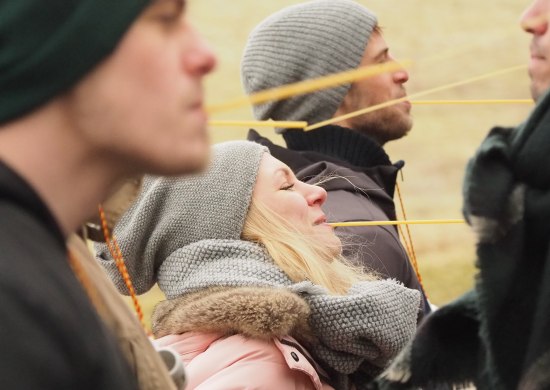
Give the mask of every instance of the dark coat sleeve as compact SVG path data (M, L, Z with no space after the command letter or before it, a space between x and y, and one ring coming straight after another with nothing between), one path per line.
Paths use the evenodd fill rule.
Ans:
M401 282L407 287L419 290L423 293L422 315L431 311L415 272L405 250L400 241L397 231L394 226L369 226L365 227L340 227L335 230L342 242L345 256L356 264L363 266L383 278L392 278ZM366 220L371 221L389 219L379 207L369 200L368 196L344 190L329 191L327 200L323 208L327 214L329 221L345 222Z
M480 338L479 311L476 292L471 291L448 305L444 306L427 317L419 328L415 337L393 362L387 370L371 385L370 389L396 390L401 389L451 389L460 386L478 382L480 362L483 358Z

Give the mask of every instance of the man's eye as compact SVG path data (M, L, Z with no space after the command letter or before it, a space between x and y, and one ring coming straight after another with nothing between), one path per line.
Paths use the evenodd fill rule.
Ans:
M288 185L281 187L281 190L292 190L294 186L294 184L289 184L291 185Z
M159 0L158 12L157 11L156 17L160 20L164 22L170 23L178 21L182 15L185 9L185 1L181 0Z
M167 14L162 14L158 15L158 19L162 22L168 23L172 23L178 20L179 19L179 15L171 13L170 14L166 13Z

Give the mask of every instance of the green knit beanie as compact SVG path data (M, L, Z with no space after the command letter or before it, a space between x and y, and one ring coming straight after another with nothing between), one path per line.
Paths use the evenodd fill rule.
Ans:
M128 28L151 0L0 0L0 123L4 123L28 113L74 85L102 60L112 52Z

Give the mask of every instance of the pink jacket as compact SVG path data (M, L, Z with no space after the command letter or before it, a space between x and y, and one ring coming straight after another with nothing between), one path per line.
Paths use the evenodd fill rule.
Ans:
M153 330L159 346L173 348L181 357L186 368L188 389L211 390L263 389L268 390L333 390L326 382L327 375L302 346L290 335L294 335L307 342L314 339L308 324L309 306L302 298L284 289L249 287L233 288L211 288L159 303L155 309L152 320Z
M156 342L159 346L172 347L181 357L185 365L188 384L187 389L208 390L222 389L227 390L261 389L286 390L333 390L333 388L323 382L314 366L314 363L300 344L293 337L274 338L269 341L247 338L241 335L224 336L218 333L187 332L179 335L170 335L160 338Z

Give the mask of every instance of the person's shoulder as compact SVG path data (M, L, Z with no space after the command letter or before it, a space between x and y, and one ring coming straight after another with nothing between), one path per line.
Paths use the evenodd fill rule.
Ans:
M40 244L18 245L10 250L10 256L4 256L5 240L0 240L0 294L0 359L4 362L0 368L0 388L41 388L45 389L72 388L129 388L120 380L116 378L117 387L87 385L80 380L84 378L91 383L97 378L107 381L108 371L118 376L126 373L119 360L114 358L116 345L101 323L87 296L72 272L65 252L46 251ZM32 242L32 236L26 238Z
M82 309L86 301L85 296L70 266L69 259L66 248L61 238L56 233L49 230L47 225L23 208L0 202L0 294L4 304L0 306L2 312L9 316L7 309L9 303L13 304L13 312L19 312L19 318L29 317L29 321L41 316L46 321L65 320L55 326L62 328L67 324L77 321L72 311Z
M328 194L327 200L323 208L326 210L332 222L366 221L383 221L392 219L392 214L389 214L388 210L392 210L393 202L385 198L384 194L378 194L381 190L363 188L343 187L332 186L326 189Z
M321 181L323 186L328 191L334 189L359 190L363 189L376 190L381 189L381 186L364 170L360 168L350 166L343 161L327 158L313 160L297 172L295 176L314 185L316 181Z
M311 163L311 159L307 157L301 152L292 150L274 143L269 139L260 135L259 133L252 129L248 132L247 140L260 144L267 147L271 155L286 164L295 172L308 165Z
M281 353L272 340L262 340L254 338L249 338L239 334L231 335L231 336L214 341L210 347L211 351L222 356L232 354L235 359L239 361L244 361L253 362L259 360L276 363L283 363L284 359Z
M277 346L273 339L269 340L263 340L245 337L239 334L218 339L213 342L205 352L199 355L185 366L190 379L189 387L200 389L217 389L228 388L243 389L247 388L268 389L276 388L293 389L314 389L313 380L308 376L317 374L304 372L301 366L296 368L289 365L282 350ZM304 362L308 361L304 358Z

